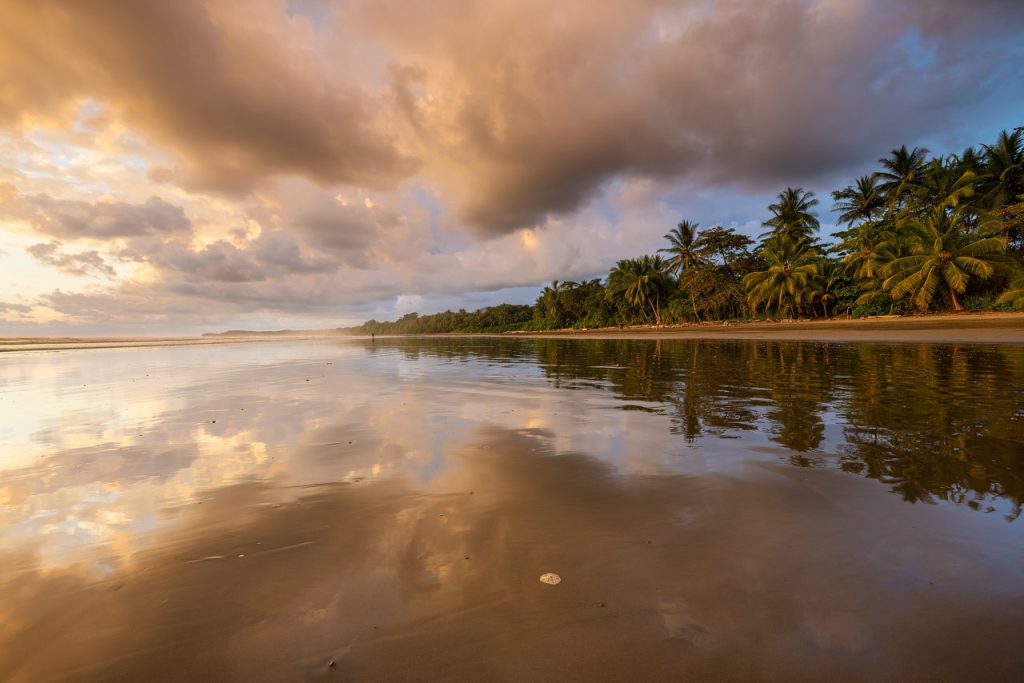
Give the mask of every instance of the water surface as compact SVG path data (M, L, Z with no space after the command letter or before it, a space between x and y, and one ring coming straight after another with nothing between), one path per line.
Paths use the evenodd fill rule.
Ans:
M1015 678L1024 667L1019 641L1024 611L1024 346L1010 345L843 344L736 341L521 340L465 338L311 342L13 353L0 356L0 680L324 680L858 679ZM537 581L547 571L563 577L556 587Z

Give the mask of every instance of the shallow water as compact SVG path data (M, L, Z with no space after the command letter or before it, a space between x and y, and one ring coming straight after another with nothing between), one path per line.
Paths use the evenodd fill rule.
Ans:
M1024 346L750 342L461 339L296 342L4 354L0 359L0 680L393 680L966 679L1014 679L1024 667L1024 518ZM556 586L538 581L548 571L562 577Z

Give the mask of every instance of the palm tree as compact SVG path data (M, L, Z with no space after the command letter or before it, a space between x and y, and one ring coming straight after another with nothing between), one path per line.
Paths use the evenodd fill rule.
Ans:
M968 147L959 155L953 155L957 160L958 169L962 172L971 171L976 177L981 175L984 169L984 158L975 147Z
M811 213L811 209L819 203L812 192L790 187L778 195L776 202L768 206L774 217L763 223L764 227L769 227L773 230L761 236L781 237L795 242L804 239L809 239L820 226L819 220Z
M893 149L889 157L878 160L884 170L874 174L882 181L878 188L885 198L888 206L889 213L893 214L901 205L905 194L918 183L929 151L925 148L916 147L908 151L905 144L898 149Z
M819 261L816 276L813 282L816 290L815 294L821 305L824 317L829 318L829 307L835 299L835 292L843 280L844 271L840 263L832 259L824 258Z
M805 238L794 242L788 239L772 239L767 242L760 255L768 262L768 269L750 273L743 278L743 283L748 291L748 300L753 310L763 304L766 312L774 305L780 317L788 306L792 318L800 306L813 295L812 280L817 273L817 253L808 247Z
M918 183L911 191L916 207L920 213L925 213L935 208L954 209L973 196L975 189L975 173L971 170L963 168L959 158L953 156L945 160L935 158L922 167Z
M654 314L655 324L662 325L660 303L666 296L670 280L668 275L666 262L659 256L646 255L640 258L619 260L609 274L606 295L609 300L623 300L632 305L639 307L645 320L649 320L647 316L648 308Z
M896 257L897 235L887 230L875 231L866 230L862 227L859 231L859 235L851 250L842 260L847 273L857 280L869 280L879 278L882 268Z
M571 292L580 285L574 282L553 280L550 286L545 286L538 299L538 304L551 325L555 327L562 327L564 322L563 318L574 306L575 302Z
M982 146L984 160L982 186L987 207L996 209L1014 200L1024 192L1024 128L1017 128L1011 133L1002 131L995 145L990 146L986 145Z
M698 250L700 245L697 236L699 224L684 220L663 237L671 244L666 248L659 249L657 253L666 253L670 255L666 263L669 272L673 272L679 277L683 271L703 264L704 260ZM700 319L696 306L694 294L691 288L690 293L691 306L695 318L699 323Z
M858 178L854 185L833 192L832 196L835 201L833 211L840 212L839 221L852 226L856 222L871 221L884 207L884 201L878 185L877 175L866 175Z
M1016 310L1020 310L1024 311L1024 276L1020 276L1017 280L1013 281L1008 289L997 299L997 303L1002 304L1009 304Z
M965 224L967 216L962 208L949 212L938 207L921 219L914 219L908 223L910 255L892 261L884 268L885 280L882 288L889 291L894 301L908 296L920 310L930 310L938 295L944 294L953 311L964 310L956 295L964 293L971 278L986 280L1007 263L1004 254L1008 239L997 234L1000 227L998 221L989 216L982 217L976 229L968 229Z
M666 264L670 272L679 273L692 266L700 264L703 260L696 250L699 224L684 220L663 237L670 243L670 247L659 249L657 253L666 253L670 254Z
M538 301L539 306L544 313L546 317L554 326L558 326L558 321L561 315L561 308L559 298L559 293L561 288L561 284L558 280L554 280L550 286L545 286L541 292Z

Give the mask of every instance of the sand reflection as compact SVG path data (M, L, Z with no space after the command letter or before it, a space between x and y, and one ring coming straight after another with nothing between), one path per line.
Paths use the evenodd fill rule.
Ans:
M540 669L555 677L757 677L767 670L788 678L834 675L880 678L926 677L1008 672L1016 659L1010 635L1024 623L1024 598L1004 589L1021 583L1024 554L1018 546L998 562L975 550L986 539L968 517L904 504L868 482L825 471L800 474L785 465L765 465L741 479L720 475L623 478L611 468L586 455L553 451L550 434L489 428L455 451L444 474L415 489L397 478L303 487L285 504L264 484L235 485L210 493L203 506L191 506L159 548L138 553L133 566L102 581L28 568L6 579L4 609L4 679L229 677L286 680L334 675L373 679L385 670L394 679L479 677L521 679ZM536 580L547 570L557 570L564 582L553 588ZM959 648L934 650L934 642L957 642Z
M693 345L584 347L474 344L471 348L424 345L265 344L228 354L225 347L149 349L135 357L59 354L4 370L4 400L27 395L20 433L32 456L13 450L0 464L3 533L0 537L0 680L379 679L553 679L919 678L1007 677L1021 665L1014 636L1024 624L1024 538L1005 514L982 515L950 496L937 505L909 505L905 477L895 486L884 477L943 461L933 452L958 454L948 466L916 475L926 494L975 486L993 506L1014 504L1016 426L985 417L1013 407L1017 356L937 354L908 349L920 388L903 387L902 398L927 391L928 371L945 375L953 401L974 392L958 413L926 433L930 414L917 404L898 427L887 405L889 388L846 374L852 362L891 381L906 371L900 353L745 346L694 352ZM69 415L101 419L61 433ZM564 579L555 587L537 581L550 570Z

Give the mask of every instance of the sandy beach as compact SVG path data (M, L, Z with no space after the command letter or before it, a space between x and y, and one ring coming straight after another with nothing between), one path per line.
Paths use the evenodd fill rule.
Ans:
M755 322L747 323L719 322L696 325L653 327L608 328L588 330L566 330L532 333L511 333L507 336L543 338L638 339L765 339L788 340L897 342L933 342L1024 343L1024 313L979 313L939 316L814 320L785 322Z
M0 337L0 353L22 351L48 351L82 349L106 349L148 347L230 344L283 341L300 341L323 338L330 335L308 335L284 337L273 335L191 337Z
M422 336L427 337L465 337L494 336L520 338L641 339L716 339L896 342L967 343L1024 343L1024 313L979 313L938 316L869 318L736 323L732 321L661 327L647 326L580 330L572 329L537 332L511 332L498 335L486 334L401 335L378 337L379 339ZM329 329L319 333L314 332L290 335L277 333L241 335L218 335L181 337L0 337L0 352L119 348L299 341L354 338Z
M1024 541L1021 537L1024 347L1016 344L822 344L672 340L659 344L623 339L587 341L466 336L175 346L4 355L0 368L0 681L130 680L877 680L1011 680L1021 665L1016 635L1024 626Z

